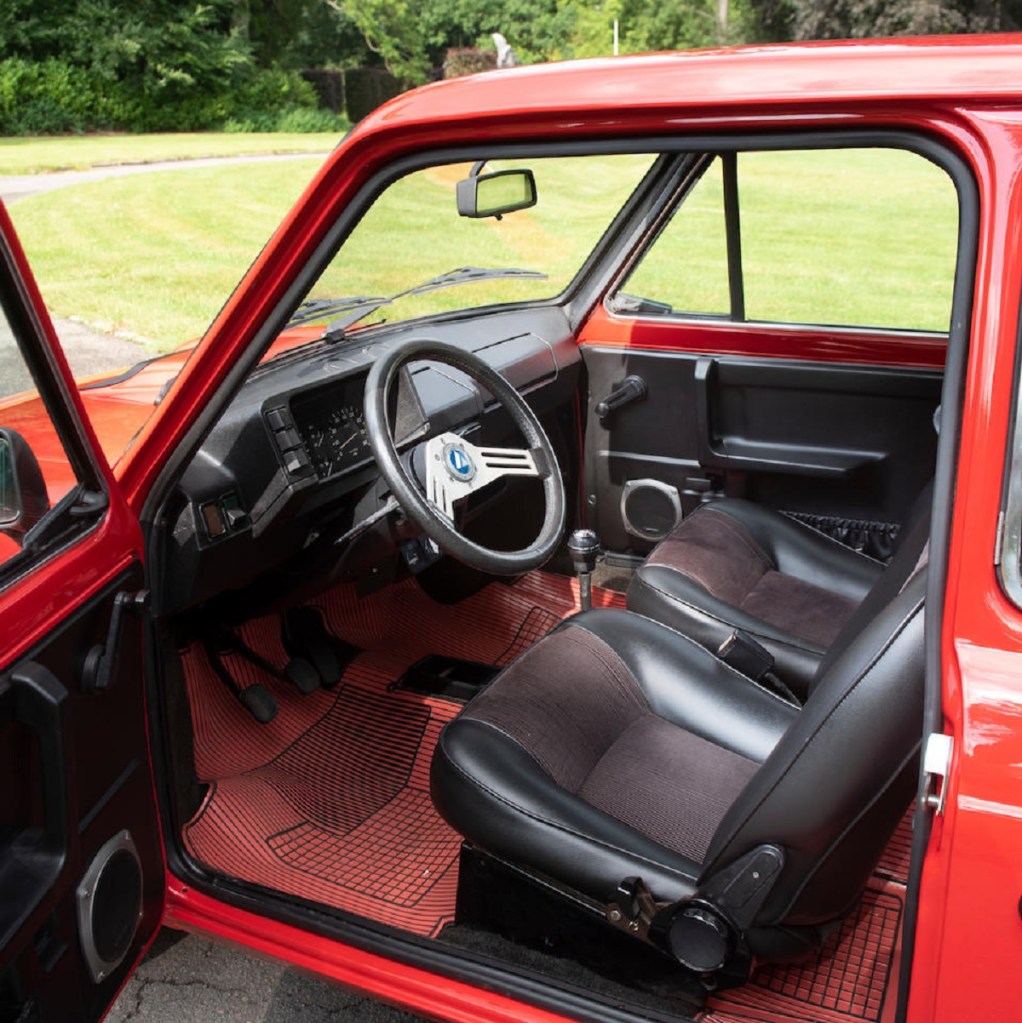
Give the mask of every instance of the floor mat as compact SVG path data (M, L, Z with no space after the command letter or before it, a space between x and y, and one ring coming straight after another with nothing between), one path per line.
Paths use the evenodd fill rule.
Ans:
M700 1023L792 1023L797 1020L818 1023L878 1022L893 1019L897 971L911 842L911 807L890 841L857 908L851 913L818 953L805 963L789 966L769 966L759 969L745 986L709 998L707 1012L699 1017Z
M200 646L188 650L183 663L194 720L196 773L211 786L205 802L184 832L191 855L217 871L423 935L434 935L454 917L459 837L436 815L428 796L428 766L441 728L460 708L451 701L388 688L411 664L431 653L504 665L578 607L574 580L532 572L512 585L497 583L455 606L432 602L411 579L363 599L350 587L337 588L316 602L332 633L365 651L350 664L339 687L305 696L239 659L224 659L242 686L258 681L272 692L281 709L270 725L258 726L213 673ZM761 968L746 986L711 997L700 1023L883 1022L893 1017L893 1005L883 1003L896 971L911 839L911 815L907 815L886 849L859 907L811 961L795 966ZM266 618L244 626L244 640L276 665L285 663L278 618ZM598 589L596 606L623 606L622 595Z
M305 696L236 656L223 659L239 685L263 684L281 708L273 722L259 726L217 678L198 643L184 654L185 679L194 722L196 774L211 787L201 808L184 829L185 844L194 857L218 872L351 912L422 935L432 935L453 919L460 838L434 811L428 792L429 763L441 728L461 708L448 700L387 688L413 663L430 653L504 665L577 608L577 586L572 579L534 572L510 585L495 583L456 605L436 604L411 579L361 599L353 586L338 587L315 602L333 634L365 651L350 664L338 688ZM241 631L244 642L277 666L286 662L276 616L248 623ZM596 589L595 606L623 606L622 595Z

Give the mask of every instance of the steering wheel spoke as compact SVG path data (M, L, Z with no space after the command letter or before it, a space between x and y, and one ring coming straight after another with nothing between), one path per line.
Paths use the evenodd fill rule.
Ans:
M426 447L426 492L431 503L446 517L453 520L453 508L456 503L505 476L536 477L540 474L531 450L515 448L479 447L456 434L447 432L430 439Z
M369 440L381 473L401 507L438 545L460 560L483 571L501 575L516 575L542 564L555 550L565 524L565 496L554 450L533 411L508 381L474 354L441 342L425 340L410 342L380 356L370 372L366 386L366 423ZM412 481L398 454L388 419L388 398L402 365L419 359L440 362L462 371L491 394L506 410L528 445L522 448L478 446L451 431L429 439L425 446L425 493ZM534 542L518 550L499 550L481 546L459 532L455 523L455 507L467 497L503 477L537 477L542 483L544 522Z

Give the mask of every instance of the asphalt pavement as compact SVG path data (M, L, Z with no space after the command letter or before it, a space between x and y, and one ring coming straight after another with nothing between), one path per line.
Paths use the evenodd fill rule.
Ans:
M233 1023L414 1023L419 1019L271 961L258 959L199 938L164 929L106 1017L114 1023L202 1023L212 1020ZM150 354L143 346L128 339L107 334L71 319L55 320L55 328L75 377L87 376L129 366ZM33 176L31 180L0 178L0 197L9 202L36 192L98 178L182 166L184 161L168 164ZM32 385L18 353L0 347L0 393L15 393ZM212 161L188 161L188 166L202 166Z

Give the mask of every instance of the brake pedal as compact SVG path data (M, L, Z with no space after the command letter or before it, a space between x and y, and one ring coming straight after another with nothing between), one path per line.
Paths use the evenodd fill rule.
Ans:
M256 683L243 689L239 689L236 694L239 701L259 724L266 724L273 720L278 712L278 705L270 692L260 684Z
M282 640L289 655L310 665L325 688L332 688L339 683L348 665L360 652L359 648L338 639L329 632L319 611L309 607L292 608L284 615L282 625Z
M227 653L240 657L266 674L280 681L294 685L302 695L307 695L319 688L321 679L313 665L307 659L292 658L282 670L245 644L234 632L228 629L221 629L214 634L214 640L222 653Z

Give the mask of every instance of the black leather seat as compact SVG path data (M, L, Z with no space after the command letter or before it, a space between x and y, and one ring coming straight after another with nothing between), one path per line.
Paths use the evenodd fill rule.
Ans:
M740 937L755 956L784 959L816 945L852 905L915 792L923 706L923 539L915 551L904 545L828 652L801 711L728 667L703 647L662 624L625 611L597 610L573 618L523 654L443 731L432 764L432 794L437 808L454 828L481 849L601 904L609 903L622 879L638 875L660 902L673 903L712 892L725 870L765 844L782 850L783 867Z
M827 650L879 578L885 566L784 515L740 499L720 499L698 509L661 542L634 575L627 595L628 609L672 626L710 649L717 649L737 627L751 634L774 657L775 671L799 694L805 693ZM913 530L929 531L930 488L917 501L899 538L899 547Z

